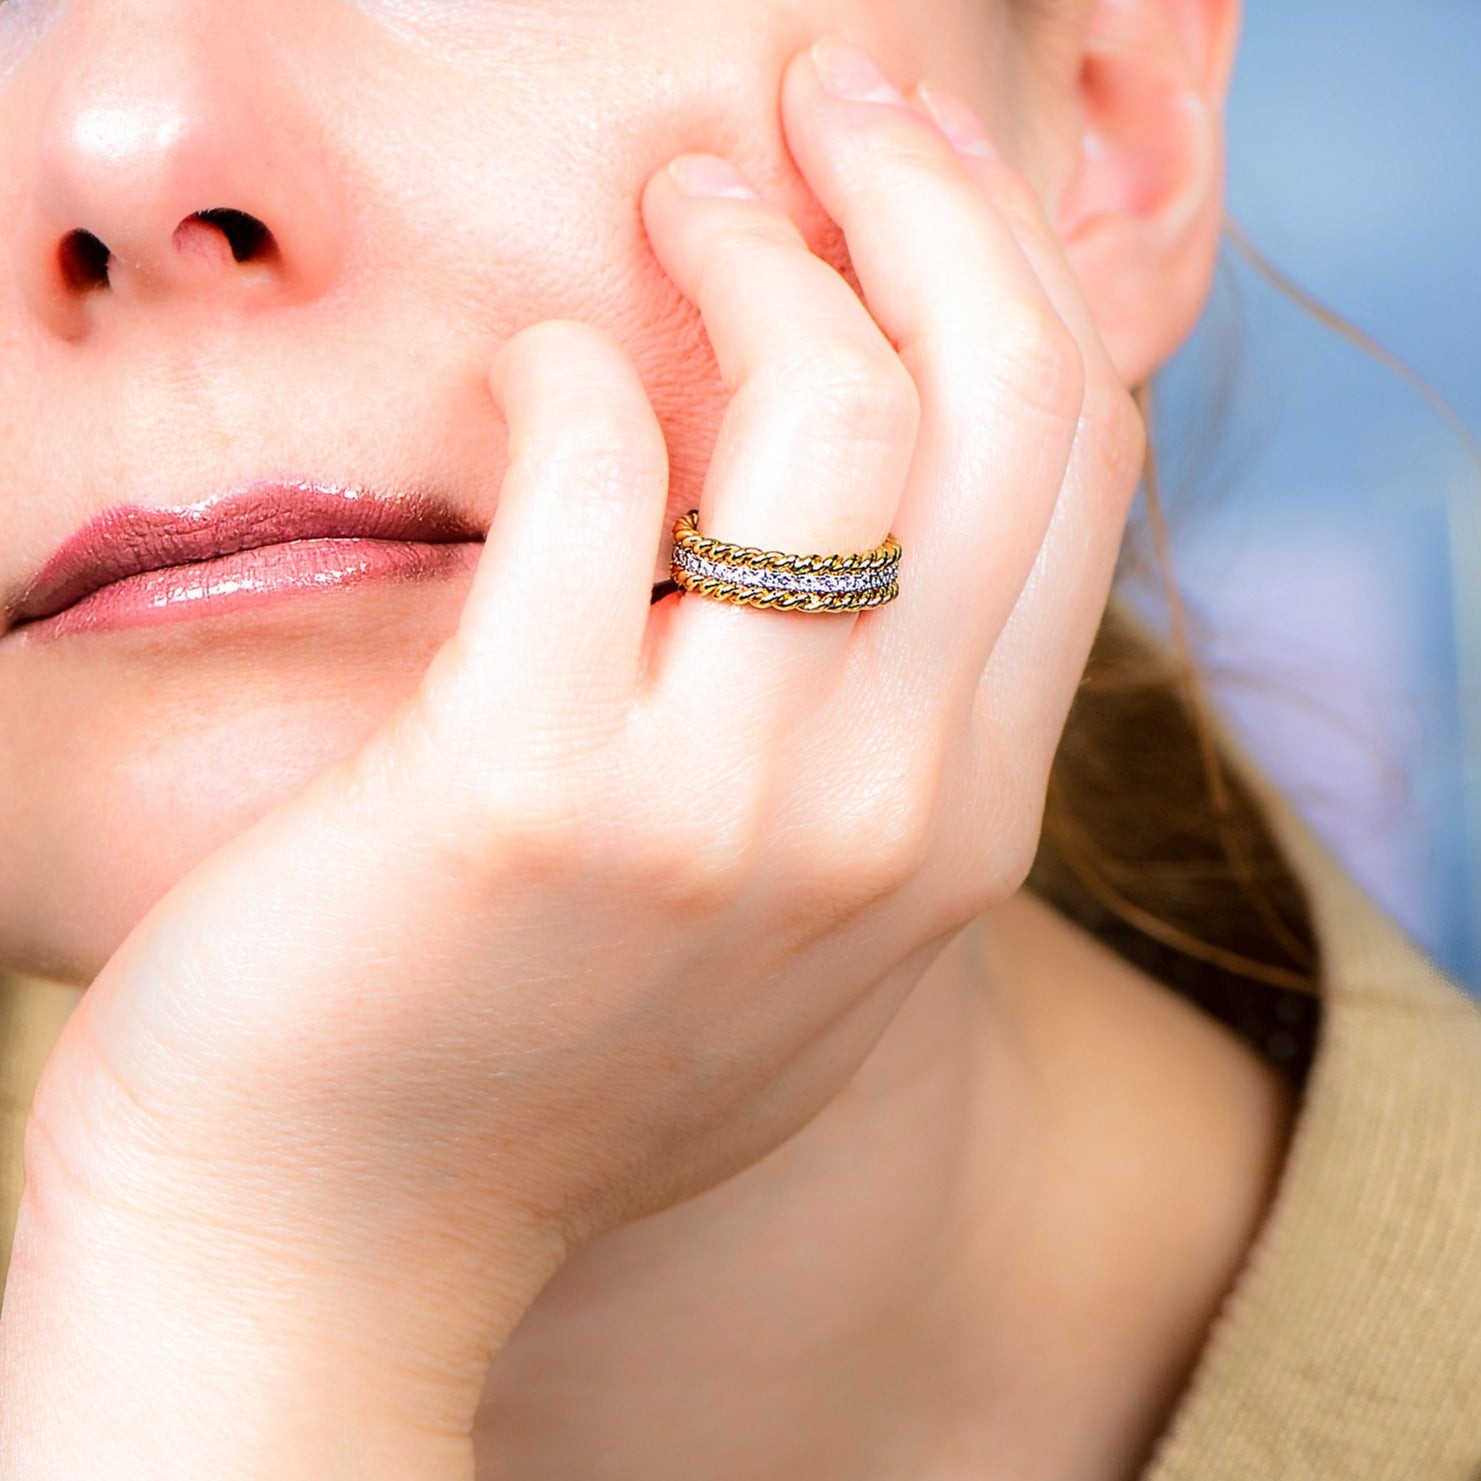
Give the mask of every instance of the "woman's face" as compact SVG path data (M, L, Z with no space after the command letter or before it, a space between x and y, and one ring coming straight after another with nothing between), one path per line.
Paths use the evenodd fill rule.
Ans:
M187 504L260 477L282 475L386 489L427 488L487 528L505 460L504 427L486 388L485 370L502 339L536 319L574 317L608 329L634 357L667 433L673 467L669 519L694 504L725 399L701 325L647 248L637 204L646 177L686 148L723 152L793 213L818 251L844 267L843 246L789 162L776 113L779 76L793 50L829 30L870 45L904 84L926 75L975 99L997 129L1013 129L1009 19L999 0L204 0L0 0L0 598L9 608L52 551L82 523L116 503ZM406 696L455 624L467 573L414 583L349 586L201 619L36 640L23 626L0 633L0 965L84 983L150 905L193 863L362 739ZM176 229L195 212L225 207L251 214L271 236L239 262L210 225ZM63 242L85 230L112 252L104 284L64 271Z

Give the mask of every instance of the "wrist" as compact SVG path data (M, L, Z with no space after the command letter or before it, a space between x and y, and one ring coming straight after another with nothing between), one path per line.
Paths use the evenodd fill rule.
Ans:
M24 1480L77 1475L263 1477L472 1477L471 1426L488 1363L560 1262L551 1244L494 1234L462 1273L435 1246L383 1250L383 1261L370 1273L362 1238L337 1258L332 1222L306 1240L298 1211L234 1222L195 1213L211 1191L159 1178L146 1157L128 1162L137 1176L118 1179L116 1149L80 1177L57 1158L43 1122L34 1115L27 1127L26 1172L0 1329L0 1474ZM462 1280L477 1264L477 1298Z
M228 1481L271 1475L285 1479L414 1476L462 1481L473 1476L466 1439L452 1426L428 1426L425 1393L392 1378L373 1351L351 1354L308 1334L249 1282L225 1301L220 1291L196 1292L151 1257L121 1245L115 1259L79 1261L74 1251L39 1253L42 1235L31 1210L23 1206L0 1331L0 1473L24 1481L91 1475L162 1478L209 1475Z

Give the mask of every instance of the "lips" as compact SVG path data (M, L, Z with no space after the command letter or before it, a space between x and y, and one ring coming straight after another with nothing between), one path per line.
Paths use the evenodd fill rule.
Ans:
M326 483L294 480L263 480L195 504L169 507L118 505L102 512L65 540L30 581L7 615L11 628L56 615L106 587L144 573L200 563L254 549L305 540L354 539L434 545L483 540L484 531L452 507L420 491L386 493Z

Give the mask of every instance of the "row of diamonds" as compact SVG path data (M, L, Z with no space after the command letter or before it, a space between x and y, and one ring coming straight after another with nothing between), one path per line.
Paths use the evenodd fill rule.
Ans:
M732 583L775 590L832 593L867 591L886 586L898 578L899 561L875 568L854 571L802 573L711 561L676 546L672 560L682 569L692 574Z

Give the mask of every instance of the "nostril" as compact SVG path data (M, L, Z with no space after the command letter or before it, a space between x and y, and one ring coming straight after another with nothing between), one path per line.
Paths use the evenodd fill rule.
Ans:
M214 208L194 213L194 217L217 227L227 239L236 262L243 262L260 255L266 246L271 248L271 234L265 224L250 214L229 208Z
M78 229L68 233L61 242L58 255L61 271L68 288L85 290L108 286L112 252L100 239L86 229ZM228 242L235 262L244 262L271 252L275 244L271 233L264 223L250 214L230 208L213 208L194 213L188 220L198 220L216 228Z
M88 289L107 285L110 251L103 242L90 232L79 229L71 232L63 239L59 251L59 260L62 273L69 288Z

